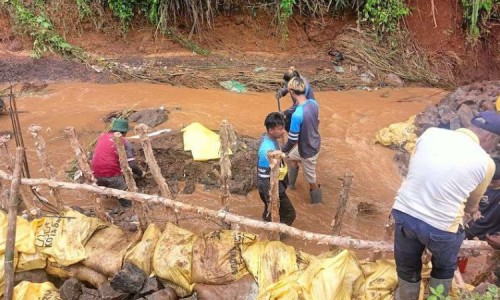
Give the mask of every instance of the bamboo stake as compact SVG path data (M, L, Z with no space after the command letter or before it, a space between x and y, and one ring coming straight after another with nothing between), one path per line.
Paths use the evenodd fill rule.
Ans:
M152 175L159 187L161 195L166 198L173 198L167 183L165 179L162 175L161 170L155 158L152 146L151 141L147 134L150 129L147 125L143 124L138 124L135 128L135 132L139 133L143 150L147 164ZM175 224L178 224L178 218L177 213L173 210L167 208L167 221L171 222L175 221Z
M73 148L79 167L84 177L86 183L92 184L96 184L96 180L91 169L88 157L86 153L82 147L80 142L76 134L74 127L69 126L65 128L65 133L70 142L72 148ZM110 215L106 213L105 208L104 208L100 197L95 197L94 201L95 205L95 212L97 217L103 220L108 220L112 222L112 219Z
M343 218L345 214L350 192L354 175L352 174L345 173L342 180L342 184L337 211L331 224L332 230L332 234L338 236L341 234L341 230L342 226ZM330 247L330 250L334 250L335 247Z
M14 166L14 162L8 148L8 144L10 141L10 136L6 135L0 137L0 155L4 164L5 164L9 172L13 172ZM20 194L24 205L31 215L37 215L37 210L35 205L33 202L33 198L32 193L30 188L25 186L21 186L20 190Z
M16 226L17 217L18 195L21 178L21 172L24 156L24 149L21 147L16 147L16 155L13 175L13 179L11 182L11 187L8 214L8 219L6 243L4 267L5 269L5 294L4 299L13 299L14 279L14 274L15 268L14 264L15 248Z
M227 120L222 120L220 128L220 159L219 163L220 167L220 172L221 198L221 210L225 211L229 211L229 199L230 195L229 188L229 179L232 175L231 170L231 162L229 157L230 153L230 142L231 144L235 143L235 137L234 132L231 125ZM231 224L222 222L222 228L229 229L231 226Z
M36 152L45 174L47 178L55 179L56 173L49 161L46 152L46 144L44 138L40 134L42 127L37 125L32 125L28 128L28 132L33 136L35 142L35 146ZM50 190L56 201L56 205L59 210L63 209L62 200L59 191L55 188L51 188Z
M270 203L271 221L276 223L280 223L279 207L280 209L279 190L279 169L282 158L284 158L284 154L279 150L275 150L277 151L268 152L267 155L269 163L271 169L270 178L270 189L269 193L270 199ZM276 235L270 235L269 238L273 240L280 240L279 234Z
M370 241L351 238L314 233L291 227L281 223L267 222L251 219L246 217L223 211L216 211L198 206L194 206L155 195L150 195L139 193L135 193L98 186L91 185L57 181L45 178L31 179L22 178L21 184L32 186L42 185L64 189L81 191L81 190L100 194L118 198L122 198L144 203L146 202L161 204L175 209L179 211L193 213L233 223L237 223L243 226L260 229L268 231L280 232L305 241L312 241L319 244L330 245L335 245L343 248L356 249L369 249L374 251L393 252L393 244L382 241ZM492 249L486 242L469 240L462 243L462 251L461 256L472 256L471 250L486 250L491 251ZM0 179L12 181L13 177L0 169Z
M120 132L115 132L113 138L119 157L120 166L127 185L129 191L133 193L137 193L138 189L134 180L132 171L129 166L125 149L123 141L125 141ZM133 203L133 210L137 215L139 222L140 228L144 230L147 226L147 219L144 213L144 209L143 204Z

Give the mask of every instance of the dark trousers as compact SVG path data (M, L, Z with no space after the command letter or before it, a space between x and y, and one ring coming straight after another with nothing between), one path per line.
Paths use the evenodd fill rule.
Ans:
M127 186L125 179L123 175L117 175L119 176L109 177L100 177L96 178L96 181L97 185L126 191L128 187ZM131 206L132 202L130 200L124 199L118 199L119 202L122 207L127 207Z
M460 247L465 236L462 225L456 233L440 230L424 222L398 210L392 210L392 214L394 218L395 222L394 248L397 272L398 276L404 280L412 283L421 281L421 276L422 262L421 257L426 247L432 254L432 266L431 277L438 279L452 279L457 266L457 258Z
M279 210L280 222L290 226L293 222L295 220L296 214L295 210L286 193L286 189L283 183L283 187L281 182L280 182L280 190L279 195L280 205ZM269 179L258 179L258 188L260 197L264 204L264 211L261 218L265 221L271 221L270 202L270 195L269 197L270 186Z

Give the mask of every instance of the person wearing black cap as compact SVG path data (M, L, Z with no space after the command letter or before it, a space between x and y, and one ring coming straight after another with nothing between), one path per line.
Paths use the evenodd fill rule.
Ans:
M457 264L457 257L462 242L465 237L463 223L478 216L478 204L495 172L495 163L488 154L498 144L500 131L500 115L492 110L480 113L472 119L469 128L461 128L455 131L437 128L428 128L416 142L415 150L410 160L408 174L397 193L392 211L395 222L394 252L399 283L395 295L395 299L414 300L419 298L422 263L421 257L426 247L432 254L432 268L429 286L435 288L442 284L444 288L444 296L448 294Z
M120 132L123 136L122 138L125 148L129 165L135 175L139 177L144 177L145 173L137 164L134 157L131 144L124 138L128 131L128 121L124 119L113 119L112 127L109 132L102 134L99 138L94 151L91 163L92 170L97 182L97 185L116 189L125 190L128 188L120 167L119 158L113 138L115 132ZM132 204L130 200L122 199L118 199L122 207L128 207Z

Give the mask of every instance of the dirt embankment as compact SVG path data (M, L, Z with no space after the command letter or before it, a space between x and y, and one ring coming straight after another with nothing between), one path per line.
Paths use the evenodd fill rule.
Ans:
M111 18L106 19L106 30L98 30L91 24L84 23L60 30L71 44L79 46L86 51L111 59L118 59L126 63L132 68L140 68L146 62L156 68L171 68L175 66L186 66L171 79L165 82L175 85L198 86L203 87L203 80L208 80L207 75L189 72L189 68L202 66L206 69L226 68L236 70L251 70L263 66L281 71L292 64L309 76L326 73L335 73L334 57L328 54L329 50L336 50L336 37L347 27L356 25L354 16L327 17L317 19L294 17L289 26L290 37L287 42L282 42L270 15L260 14L254 17L248 15L236 14L227 16L216 16L211 28L195 35L194 40L202 47L211 51L209 56L196 55L155 31L153 27L143 22L135 22L127 35L123 38L117 34L117 22ZM492 27L489 34L473 47L469 45L462 28L462 10L460 5L453 1L435 1L435 9L433 14L430 0L410 0L408 5L414 9L404 22L417 45L432 59L440 60L444 56L449 56L458 85L476 81L500 78L500 26ZM76 80L106 82L120 81L118 77L106 72L97 72L90 67L64 61L51 54L41 60L33 60L27 55L32 43L28 37L15 34L10 20L6 16L0 19L0 53L4 54L0 60L0 82L41 80L54 81ZM334 82L321 86L323 90L343 88ZM189 29L178 28L187 37Z

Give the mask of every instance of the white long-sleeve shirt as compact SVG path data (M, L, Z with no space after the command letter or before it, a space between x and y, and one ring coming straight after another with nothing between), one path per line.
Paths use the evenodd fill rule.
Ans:
M477 144L478 139L462 132L436 128L430 128L424 132L417 141L414 153L410 161L409 171L397 194L393 208L410 215L440 230L452 232L457 232L459 225L462 221L465 205L469 208L476 205L490 182L495 170L495 164L488 154Z

